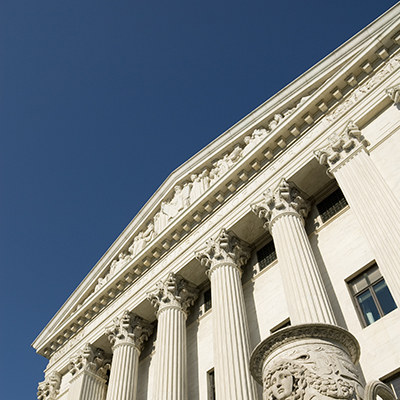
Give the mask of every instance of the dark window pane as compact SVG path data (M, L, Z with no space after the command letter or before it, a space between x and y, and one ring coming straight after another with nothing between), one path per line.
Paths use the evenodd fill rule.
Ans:
M204 292L204 312L205 312L212 308L211 295L211 289L210 289Z
M392 311L397 308L393 298L384 280L383 280L372 286L375 292L382 310L384 314L386 314Z
M270 241L270 242L257 252L257 256L259 263L259 267L260 271L267 266L277 259L277 257L273 241Z
M317 208L323 222L325 222L329 219L335 215L341 210L348 204L341 190L337 189L331 194L317 205Z
M398 374L397 373L397 377L393 378L390 383L391 383L391 387L394 392L397 399L399 399L400 397L400 375Z
M367 325L369 325L379 319L380 317L378 310L372 297L372 293L368 290L358 296L357 295L357 299L361 309L364 315Z

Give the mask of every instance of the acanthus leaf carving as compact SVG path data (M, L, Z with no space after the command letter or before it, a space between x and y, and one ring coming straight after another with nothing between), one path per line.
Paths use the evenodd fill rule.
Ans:
M156 309L158 313L164 309L171 307L181 308L184 313L188 313L188 309L198 297L198 290L190 283L180 276L170 272L166 280L158 282L154 291L148 293L147 298Z
M237 237L233 232L229 232L224 229L222 229L216 238L211 238L206 241L206 247L203 249L195 253L195 257L205 266L210 269L215 265L223 263L233 263L239 268L246 264L251 254L249 245Z
M61 374L55 371L46 377L44 381L39 383L38 386L37 396L38 400L55 400L59 392L61 381Z
M153 332L153 327L151 323L129 311L125 311L121 318L115 318L113 322L113 328L105 330L112 347L120 343L131 343L141 351L143 349L144 343Z
M263 193L264 198L261 202L251 205L252 211L263 221L265 229L271 229L271 224L277 216L287 213L293 213L298 215L302 218L305 218L310 210L310 204L300 195L300 191L293 183L288 181L284 178L282 178L278 185L274 190L270 189Z
M370 144L363 136L357 125L352 121L350 119L345 129L341 134L334 134L329 136L328 139L329 144L322 148L314 151L314 155L321 165L325 165L329 167L328 173L331 177L331 169L337 166L342 161L346 159L350 154L354 154L354 151L362 147L366 148Z
M389 98L397 105L400 104L400 84L398 84L394 86L386 89L386 93Z
M103 349L97 348L89 343L87 343L84 348L80 350L76 356L71 359L68 368L72 376L75 376L81 372L84 371L90 372L98 376L103 379L106 379L107 375L107 372L110 368L110 357L107 357Z

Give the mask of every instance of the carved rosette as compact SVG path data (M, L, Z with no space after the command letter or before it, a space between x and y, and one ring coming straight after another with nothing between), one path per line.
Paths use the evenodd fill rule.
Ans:
M115 318L113 322L113 327L105 331L113 348L122 343L131 343L140 351L143 349L144 343L153 332L153 326L147 321L133 313L126 310L121 318Z
M399 84L387 89L386 88L386 93L389 98L397 105L400 104L400 84Z
M272 335L258 345L252 354L250 364L251 372L256 381L263 386L264 400L270 400L277 399L281 400L290 399L302 400L314 397L320 399L329 399L358 400L364 398L364 392L359 373L355 365L359 360L360 350L357 340L346 330L336 326L325 324L305 324L286 328Z
M38 400L55 400L59 392L61 381L61 375L55 371L46 377L44 381L39 383L38 386L37 396Z
M333 177L332 172L343 164L343 162L355 155L362 149L366 150L366 147L369 146L369 142L363 137L361 132L358 127L353 121L349 121L344 131L340 134L333 134L328 139L329 143L326 147L314 151L314 155L321 165L325 165L329 167L327 172L330 177Z
M289 182L283 177L274 191L270 189L263 193L264 199L261 203L251 205L252 211L264 222L264 228L271 231L274 221L279 217L286 214L290 214L295 215L302 219L304 224L304 219L310 210L310 204L300 196L300 190L291 182Z
M198 297L198 291L195 286L188 282L180 276L173 273L170 273L165 281L158 282L155 290L147 294L147 298L156 309L157 311L157 316L163 311L170 308L178 309L182 311L187 315L188 309Z
M72 376L77 376L80 372L84 371L92 373L99 377L103 379L107 379L107 372L110 368L110 358L106 356L103 350L95 347L88 342L83 349L79 351L77 356L71 359L70 363L68 367L70 372Z
M236 266L241 273L241 267L246 264L251 254L249 245L245 242L241 240L231 232L222 229L218 236L215 239L211 238L207 240L205 249L196 252L195 256L201 263L203 265L207 267L207 274L210 275L215 267L222 264L232 264Z

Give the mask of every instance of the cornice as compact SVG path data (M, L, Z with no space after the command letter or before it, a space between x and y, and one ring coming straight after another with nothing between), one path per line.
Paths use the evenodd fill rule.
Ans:
M223 134L213 142L171 174L122 233L32 344L41 354L48 356L72 337L92 318L131 285L150 268L160 260L208 216L218 210L222 203L243 187L257 173L275 160L294 143L320 121L327 118L336 110L361 86L375 76L394 58L393 54L399 50L400 34L393 34L400 24L392 21L393 17L400 9L398 4L372 24L304 74ZM212 160L215 155L229 149L233 151L234 145L243 144L243 137L259 126L262 121L270 122L276 113L285 109L290 104L296 107L293 100L301 98L307 88L314 91L305 101L266 135L258 145L236 163L190 206L178 215L174 221L148 243L146 248L134 257L97 292L91 293L99 279L105 276L116 256L127 249L135 236L154 213L160 202L185 175L193 171L196 164L204 165L206 159ZM389 38L391 45L385 48L389 58L381 59L386 55L380 51L385 38ZM329 77L317 89L311 85L326 77L327 73ZM55 349L50 349L45 353L45 346L51 346ZM365 50L360 53L359 48L367 45ZM372 27L376 29L375 35L371 33ZM363 70L367 61L370 66ZM313 75L318 76L313 80L309 77ZM332 67L333 59L337 63Z

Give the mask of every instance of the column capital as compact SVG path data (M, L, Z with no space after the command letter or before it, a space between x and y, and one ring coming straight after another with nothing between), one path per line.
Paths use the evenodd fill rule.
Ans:
M114 318L112 328L106 330L106 333L111 344L114 347L122 343L128 343L133 345L140 351L143 349L144 343L153 332L153 326L147 321L137 315L127 310L123 313L121 318Z
M61 374L55 371L46 377L44 381L39 383L38 386L37 396L38 400L55 400L59 392L61 380Z
M333 177L332 173L343 165L343 163L355 155L361 150L366 150L366 148L370 143L363 137L361 132L356 124L350 120L345 129L341 134L334 133L328 137L329 144L326 146L313 152L315 156L321 165L325 165L329 167L327 172L330 177Z
M287 214L295 215L303 220L307 216L310 209L310 204L300 195L300 191L292 182L288 182L285 178L282 178L278 185L274 190L270 189L263 193L264 199L259 203L251 205L252 211L264 222L264 228L271 231L272 226L277 217Z
M105 354L103 350L94 346L87 342L83 349L79 350L77 355L71 359L69 365L68 364L69 371L73 377L77 376L81 372L85 371L93 374L105 380L107 376L107 372L110 368L110 360Z
M207 274L209 275L215 265L224 264L233 264L240 270L241 267L246 264L251 254L249 245L237 237L233 232L229 232L224 229L222 229L216 238L211 238L206 241L206 247L199 251L195 252L195 256L202 264L208 268Z
M400 104L400 84L398 84L394 86L386 89L385 91L387 95L396 105Z
M157 318L161 311L170 308L175 308L180 310L187 314L189 308L198 297L198 290L190 283L180 276L170 272L166 280L158 282L155 290L147 294L147 298L156 309L157 311Z

